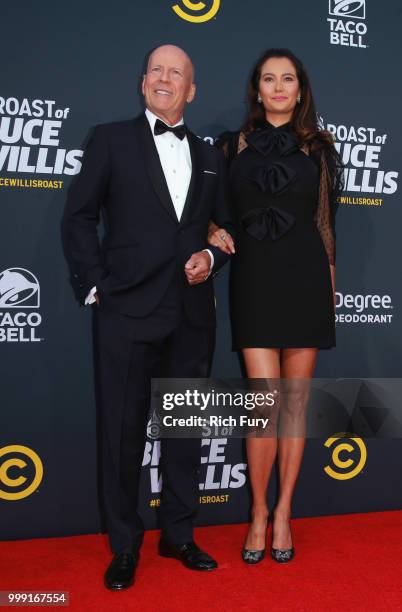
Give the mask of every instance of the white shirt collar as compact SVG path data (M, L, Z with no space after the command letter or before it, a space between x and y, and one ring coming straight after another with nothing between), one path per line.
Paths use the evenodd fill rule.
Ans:
M168 125L167 123L160 118L147 108L146 107L145 114L146 116L150 125L153 134L154 131L154 127L157 120L158 119L159 119ZM183 116L177 123L170 127L175 127L184 123L184 121Z

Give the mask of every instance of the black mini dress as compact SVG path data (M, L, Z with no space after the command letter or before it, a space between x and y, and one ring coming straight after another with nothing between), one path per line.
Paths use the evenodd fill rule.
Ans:
M334 203L329 188L324 189L325 177L328 167L324 168L319 156L309 156L299 145L289 123L276 127L267 122L262 129L251 132L245 140L245 147L238 153L239 133L229 135L229 144L236 152L231 157L229 167L229 191L236 221L236 252L231 262L230 298L233 344L233 351L245 348L300 348L304 347L329 348L335 346L335 317L329 264L335 261ZM224 137L220 143L228 151Z

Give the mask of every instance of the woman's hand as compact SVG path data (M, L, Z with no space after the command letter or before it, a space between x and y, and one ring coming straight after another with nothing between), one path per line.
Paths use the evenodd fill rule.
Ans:
M217 247L225 253L230 255L235 253L235 249L233 240L230 234L224 229L219 228L213 221L209 221L208 239L208 243L213 246Z

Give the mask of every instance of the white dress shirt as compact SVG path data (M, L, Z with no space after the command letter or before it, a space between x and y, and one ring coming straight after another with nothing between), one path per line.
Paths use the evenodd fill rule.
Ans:
M188 140L186 135L181 141L173 132L169 131L156 136L154 133L154 127L158 117L147 108L145 114L150 125L152 134L159 157L170 195L177 215L178 221L180 221L186 200L191 178L192 166L190 150ZM93 287L87 296L85 302L86 305L94 303L95 299L96 287ZM211 259L211 263L209 273L210 275L214 262L214 258L212 252L208 249L203 249L209 253ZM183 118L171 128L184 123Z
M157 136L154 135L154 127L158 117L147 108L145 114L149 122L154 140L158 153L163 171L178 220L180 221L184 207L191 178L192 166L190 150L187 135L181 140L173 133L169 131ZM178 123L170 127L175 127L184 123L183 117Z

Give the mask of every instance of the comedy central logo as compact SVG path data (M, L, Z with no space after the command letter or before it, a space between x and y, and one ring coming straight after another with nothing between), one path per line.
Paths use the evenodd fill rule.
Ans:
M16 501L28 497L37 490L43 478L43 465L41 460L37 453L28 447L19 445L10 445L0 449L0 498L9 501Z
M36 311L40 306L40 286L37 277L27 269L14 267L7 269L0 273L0 342L38 342L43 339L37 336L37 328L42 324L42 318L40 313Z
M347 0L329 0L329 14L338 17L349 16L358 19L365 19L365 0L357 0L353 1Z
M185 8L194 13L195 14L189 14L185 11L177 4L172 6L173 11L181 18L192 23L201 23L209 21L215 17L220 7L220 0L213 0L210 8L203 2L194 2L190 0L181 0L181 4L183 4Z
M331 460L334 467L328 465L323 468L326 474L335 479L340 480L347 480L353 478L361 472L367 460L367 449L362 439L351 434L344 432L335 435L327 439L324 445L328 448L333 447L332 452Z

